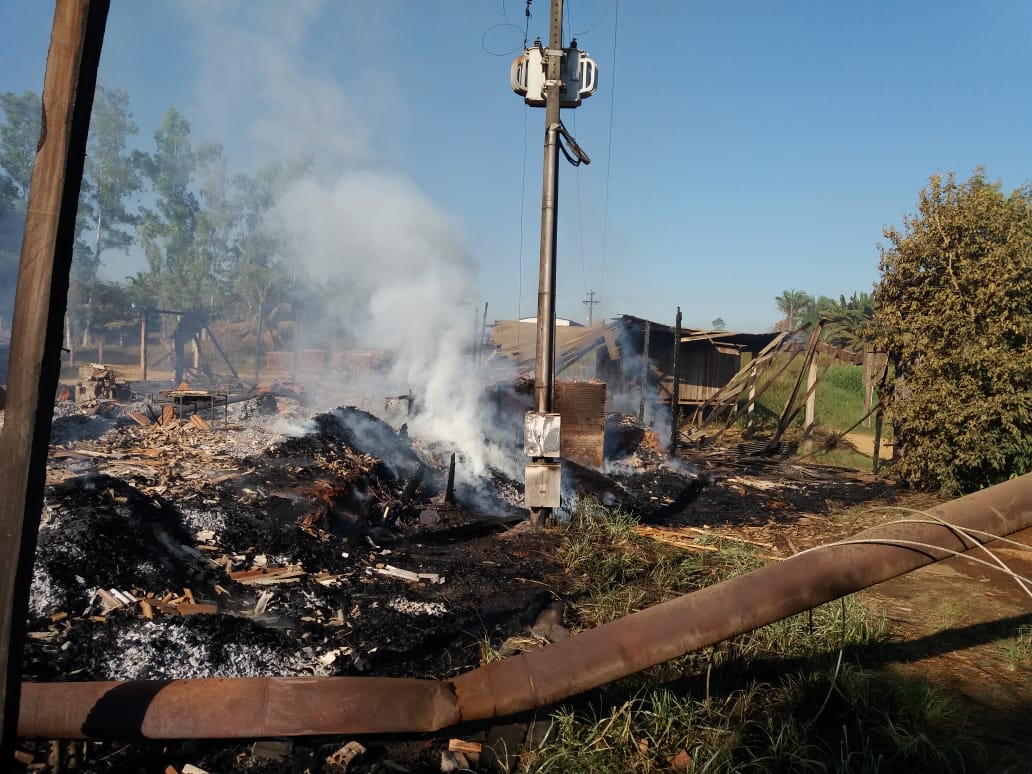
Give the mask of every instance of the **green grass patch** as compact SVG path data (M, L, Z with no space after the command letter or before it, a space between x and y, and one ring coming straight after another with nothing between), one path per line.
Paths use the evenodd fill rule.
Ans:
M951 701L924 682L870 673L853 664L858 648L883 638L883 623L850 597L780 621L617 682L588 698L578 698L552 712L544 742L521 753L515 770L522 772L654 772L674 770L700 772L841 772L978 770L982 754ZM559 556L570 576L572 601L577 611L575 628L599 625L635 610L759 568L767 563L752 546L709 534L697 538L717 550L689 554L638 534L633 516L582 501L561 534ZM721 688L711 694L711 672ZM768 675L757 683L755 674Z
M705 772L812 772L943 771L978 770L984 758L981 749L973 742L953 704L923 681L882 677L848 665L840 670L818 670L805 675L786 676L774 684L754 685L716 700L696 699L659 686L619 703L599 700L581 708L564 707L555 712L544 744L521 755L518 772L590 772L603 773L678 771Z
M864 393L862 381L862 366L835 362L828 367L815 389L815 422L819 425L843 431L855 424L864 415ZM798 356L762 395L757 396L757 413L765 425L774 426L790 395L803 363L803 358ZM766 380L778 370L790 356L783 355L772 362L760 377L758 385L762 387ZM805 394L806 378L805 373L794 405L801 403ZM801 410L791 425L802 430L805 412ZM861 426L857 432L874 432Z
M1032 625L1027 624L1020 627L1014 637L1007 640L1001 645L1007 668L1011 671L1015 671L1019 669L1026 669L1032 667Z

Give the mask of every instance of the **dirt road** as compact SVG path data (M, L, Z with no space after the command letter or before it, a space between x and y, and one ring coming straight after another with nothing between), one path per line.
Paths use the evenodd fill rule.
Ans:
M873 458L873 436L855 432L850 432L844 435L844 439L848 442L860 453ZM889 461L892 457L892 446L883 440L880 449L880 459Z

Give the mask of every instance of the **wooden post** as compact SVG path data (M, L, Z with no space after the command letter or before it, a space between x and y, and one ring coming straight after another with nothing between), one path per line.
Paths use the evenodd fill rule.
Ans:
M451 454L446 487L445 498L445 502L454 505L456 501L455 496L455 488L456 456L453 451Z
M748 379L747 408L747 417L746 432L751 431L754 425L755 417L754 418L756 395L756 384L758 376L758 369L755 359L756 356L754 351Z
M640 422L644 422L645 406L645 401L647 386L647 381L650 368L650 361L649 357L650 345L651 322L647 320L645 326L643 348L643 357L644 361L640 389L640 394L639 413L638 418Z
M69 366L75 366L75 352L76 346L72 334L70 320L66 313L65 320L65 341L69 355Z
M805 407L804 436L804 453L810 453L813 449L813 440L812 436L815 422L815 388L817 380L817 355L811 361L807 379L807 397Z
M873 353L869 348L864 351L864 358L862 368L862 376L864 392L864 413L866 417L864 423L866 427L871 427L871 411L873 403L874 379L874 370Z
M140 367L141 375L140 379L145 382L147 379L147 339L148 335L147 324L148 310L142 309L140 319Z
M680 423L680 389L679 366L681 343L681 332L682 314L678 305L676 314L672 361L673 379L671 401L671 427L670 452L671 456L675 455L678 443L678 438Z
M263 300L260 299L258 304L256 324L255 364L255 376L254 380L256 388L260 382L262 348L261 343L263 323L264 305ZM330 362L332 363L332 352Z
M883 419L883 411L880 406L875 413L875 431L873 447L873 453L872 472L876 475L879 471L880 461L880 450Z
M0 439L0 606L0 691L2 711L0 761L11 761L16 740L25 624L35 548L42 506L54 397L59 379L63 331L79 194L98 65L110 0L57 0L43 90L43 122L31 180L17 285L9 365L5 426Z
M772 445L778 442L786 430L790 421L795 414L790 410L795 402L803 377L803 373L814 358L817 346L824 323L823 319L817 322L811 333L804 361L780 416L775 434L769 443Z

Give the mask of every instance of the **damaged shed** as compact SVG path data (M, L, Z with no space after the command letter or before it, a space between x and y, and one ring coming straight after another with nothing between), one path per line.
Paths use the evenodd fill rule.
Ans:
M611 349L598 354L597 366L599 378L607 382L611 389L641 389L641 365L629 367L627 361L634 362L646 357L650 365L648 385L654 387L660 401L669 404L674 391L676 361L676 381L678 385L678 403L682 406L698 406L713 397L742 369L742 354L755 355L779 336L778 332L757 334L687 328L681 328L679 349L675 360L676 328L630 315L622 315L611 324L617 326L619 359L613 358Z
M621 315L604 326L586 327L556 326L556 374L567 380L594 378L606 383L609 395L639 393L642 388L642 364L647 361L651 364L645 389L653 388L661 402L670 404L675 382L674 355L675 327L631 315ZM698 406L715 396L741 370L743 353L755 356L781 334L775 332L758 334L682 328L677 359L678 400L681 406ZM492 332L492 341L498 353L514 363L518 373L533 368L534 325L530 322L497 321Z

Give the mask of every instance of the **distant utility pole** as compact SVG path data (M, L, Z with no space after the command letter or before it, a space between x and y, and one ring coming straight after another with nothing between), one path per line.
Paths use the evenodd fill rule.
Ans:
M588 291L588 297L582 302L588 309L588 328L593 327L593 307L601 302L595 299L596 291L592 290Z
M560 417L554 413L556 248L559 150L561 136L567 141L562 153L575 165L590 161L561 124L560 108L576 108L582 99L595 93L597 70L594 62L577 49L575 40L564 50L562 36L563 0L552 0L550 10L549 48L543 50L539 40L514 60L511 71L511 84L514 91L524 96L526 104L546 108L542 193L542 208L535 362L535 410L526 416L525 453L530 459L526 465L525 500L531 514L531 523L538 527L560 503L561 488L559 454Z

